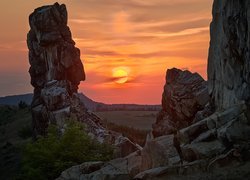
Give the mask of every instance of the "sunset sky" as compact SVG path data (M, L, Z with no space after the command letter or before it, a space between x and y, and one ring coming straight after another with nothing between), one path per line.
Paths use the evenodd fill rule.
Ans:
M62 0L57 2L66 4L68 11L68 24L70 28L77 47L81 49L81 58L84 64L87 80L81 83L79 90L94 100L109 103L127 103L150 104L160 104L165 78L166 69L175 67L200 73L206 79L206 72L207 58L209 43L209 25L211 18L212 0ZM0 0L0 20L1 24L0 43L0 96L29 93L33 90L30 84L28 57L28 52L26 44L26 35L29 30L28 19L29 14L36 8L40 6L54 3L56 1L46 0ZM123 69L128 75L126 83L116 83L113 76L116 69Z

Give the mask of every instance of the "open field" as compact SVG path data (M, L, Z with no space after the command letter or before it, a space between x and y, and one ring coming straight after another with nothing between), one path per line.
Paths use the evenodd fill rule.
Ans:
M151 128L152 123L154 123L156 119L157 111L105 111L101 112L95 112L99 117L103 119L109 123L113 123L117 125L131 127L135 129L146 130L150 130Z

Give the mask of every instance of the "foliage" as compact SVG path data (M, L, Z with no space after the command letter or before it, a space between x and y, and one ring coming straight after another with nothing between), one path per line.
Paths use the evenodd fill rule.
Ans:
M26 139L32 137L33 133L33 131L31 125L29 124L30 125L26 125L21 128L18 132L18 136L24 139Z
M56 127L52 125L49 128L47 137L40 137L37 141L29 143L24 147L23 156L22 171L18 179L23 179L30 180L35 179L37 180L54 179L59 176L62 171L74 165L80 164L84 162L91 161L106 161L112 158L113 154L113 148L106 144L99 144L96 140L92 139L85 133L84 128L80 123L70 122L65 129L64 133L60 135Z
M31 116L30 109L28 107L23 109L19 109L18 107L14 106L4 105L6 106L0 106L0 126L10 124L14 122L16 122L25 121L26 124L26 121L32 122L31 121Z
M20 134L19 134L22 128L27 126L31 127L32 119L31 115L30 110L29 108L21 109L15 106L4 105L0 105L0 179L2 180L12 179L17 175L20 169L21 157L21 149L20 145L24 144L25 143L30 140L26 139L20 138ZM28 131L26 131L25 135L28 135Z
M18 104L19 109L24 109L28 107L28 104L26 102L22 101L21 100Z
M121 125L118 125L114 123L108 122L106 125L108 129L118 132L122 133L123 135L127 137L134 142L142 146L145 144L146 137L149 132L149 130L143 130L130 127Z
M17 109L15 107L9 106L3 106L1 107L0 108L0 126L3 125L10 123L14 121L13 114L17 113Z

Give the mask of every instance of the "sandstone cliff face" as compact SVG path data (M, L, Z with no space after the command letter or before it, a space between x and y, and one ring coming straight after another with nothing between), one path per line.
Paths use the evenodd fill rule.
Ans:
M213 20L211 24L211 37L208 62L208 74L209 92L212 101L218 110L227 108L243 100L247 101L249 104L250 90L250 55L249 51L250 47L250 1L232 0L215 0L213 6Z
M191 124L194 119L197 112L203 109L208 102L209 99L207 87L207 83L200 75L196 73L192 73L188 71L183 71L175 68L167 70L166 76L166 83L164 87L164 91L162 97L162 110L159 114L156 122L153 126L153 133L155 137L172 133L175 128L179 129L187 126Z

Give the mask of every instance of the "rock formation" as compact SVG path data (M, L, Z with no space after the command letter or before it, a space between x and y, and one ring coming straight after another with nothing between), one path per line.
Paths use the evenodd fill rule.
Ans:
M209 99L207 98L205 82L198 75L193 75L189 72L185 72L175 69L169 70L167 74L162 103L163 109L156 123L153 127L153 131L156 136L162 136L147 141L145 146L142 150L123 158L119 162L124 161L129 157L137 160L133 167L137 171L122 171L118 169L129 168L128 162L121 167L119 163L112 164L117 169L112 172L113 177L124 179L120 174L125 173L137 180L142 180L183 179L249 179L250 170L250 114L249 103L250 89L249 80L250 76L249 71L250 66L249 47L250 43L249 39L250 35L250 1L238 0L214 0L213 9L213 20L211 24L211 38L208 62L208 84ZM181 148L185 164L181 165L176 150L173 146L173 141L172 128L181 128L179 138ZM102 173L106 166L102 166L100 169L90 173L86 172L76 171L81 175ZM204 93L202 102L195 97ZM184 123L185 128L178 126L177 122ZM65 178L62 173L61 179L70 179L69 177ZM135 177L133 173L140 171ZM209 106L204 105L209 101ZM88 179L93 179L90 175Z
M107 142L115 145L117 149L116 154L118 157L124 156L138 149L138 146L133 143L127 138L116 132L109 131L102 126L100 118L88 111L81 100L80 96L77 92L78 86L81 81L85 80L85 72L80 57L80 50L75 47L75 43L72 39L71 33L69 28L67 25L67 13L66 6L55 3L54 5L44 6L36 9L29 17L30 29L27 38L27 42L29 50L29 61L31 66L29 71L31 78L31 83L34 88L34 94L31 107L32 113L35 136L40 135L45 135L47 130L48 124L52 123L57 125L62 131L66 122L70 117L85 124L89 135L101 142Z
M34 95L32 103L32 111L35 134L45 135L48 124L57 120L57 116L65 116L61 114L70 114L70 101L73 94L77 92L80 81L85 80L85 75L83 66L80 57L80 50L75 47L75 42L72 40L71 33L67 24L67 13L66 6L57 3L52 6L44 6L36 9L29 17L30 28L31 28L27 36L27 42L29 50L29 61L31 66L29 71L31 78L31 83L34 88Z
M226 179L230 178L235 179L243 179L249 176L250 160L250 132L249 87L249 64L250 60L249 53L249 37L250 32L249 27L250 18L249 13L250 5L250 1L230 0L215 0L213 6L213 20L211 24L211 38L208 62L208 89L210 98L209 103L210 108L207 107L203 110L197 113L199 115L205 112L209 112L204 119L195 120L192 125L180 130L180 137L181 147L185 162L183 166L175 166L166 160L165 167L160 168L154 166L136 176L137 179L159 179L163 178L173 179L177 177L181 178L193 176L193 179L200 179L202 174L204 179L211 179L215 178ZM153 156L152 150L147 152L147 157ZM169 160L173 158L170 153L167 159ZM168 143L164 143L163 147L168 145ZM159 141L158 138L152 141Z
M153 133L155 137L163 135L171 134L175 128L179 129L187 126L191 124L194 119L197 112L203 109L208 102L209 98L207 88L207 83L200 75L196 73L192 73L186 70L184 71L175 68L167 70L166 76L166 83L164 87L164 91L162 97L162 111L159 113L155 124L153 124Z
M218 110L224 109L238 103L243 100L249 103L250 93L250 53L249 55L250 43L249 29L250 23L249 15L250 9L250 1L230 0L215 0L213 6L213 20L211 24L211 37L208 61L208 76L209 92L212 101Z

